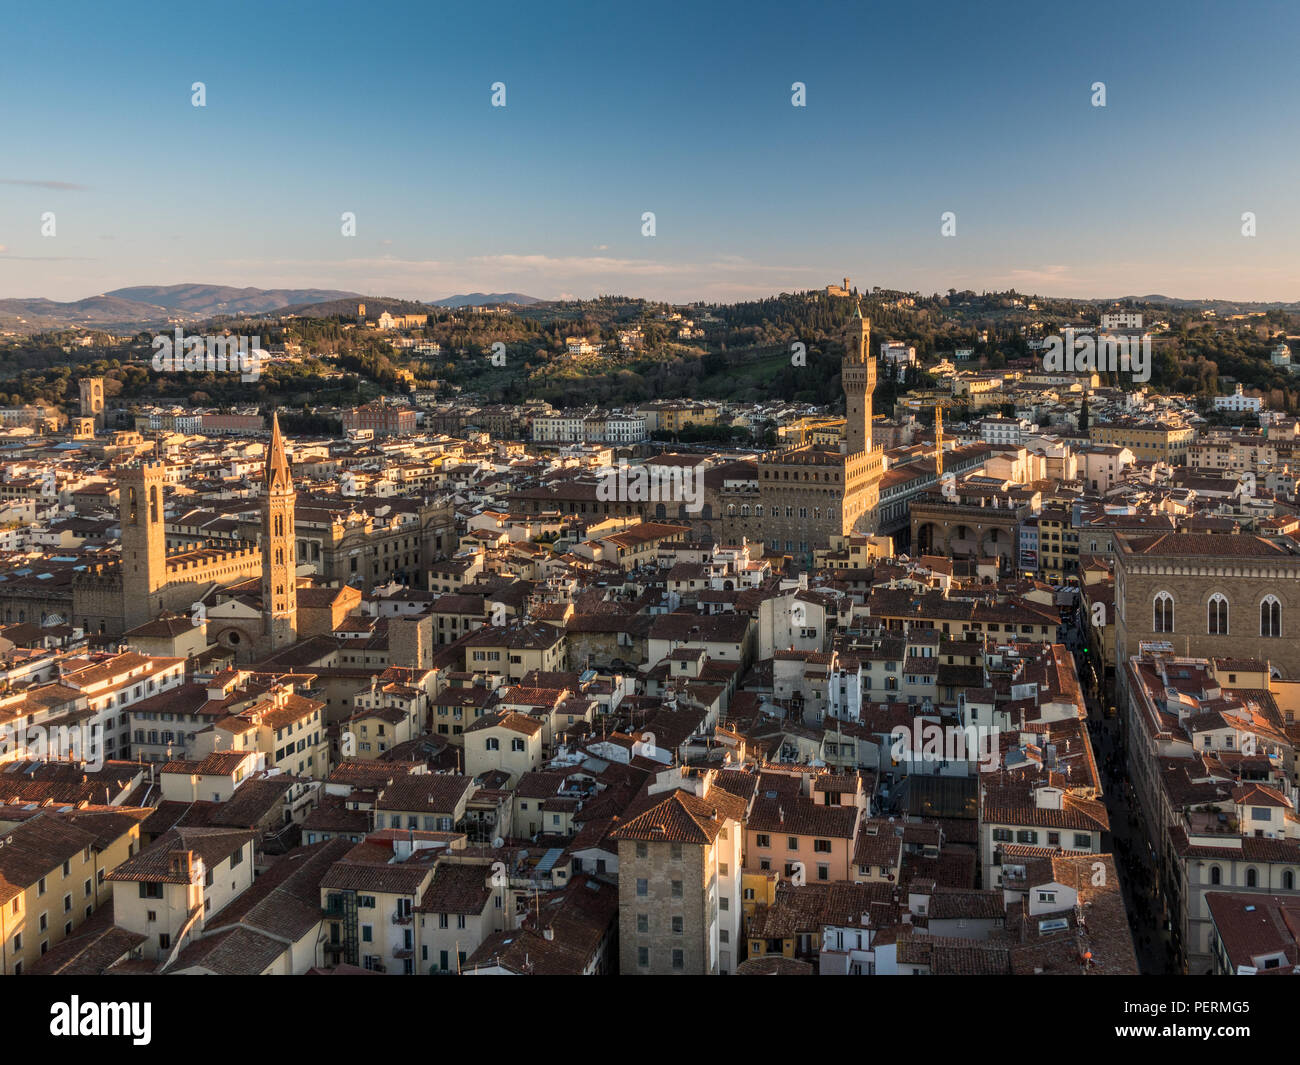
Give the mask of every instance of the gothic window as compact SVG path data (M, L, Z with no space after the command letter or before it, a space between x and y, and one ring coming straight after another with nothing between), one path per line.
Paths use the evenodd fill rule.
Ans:
M151 486L149 490L150 512L149 519L151 523L156 523L160 520L159 513L159 507L158 490L157 486Z
M1260 636L1265 637L1281 637L1280 612L1280 602L1274 595L1268 595L1260 603Z
M1212 635L1227 635L1229 630L1228 623L1228 601L1223 595L1216 593L1210 598L1207 608L1207 632Z
M1153 605L1153 632L1174 632L1174 604L1173 597L1167 592L1161 592L1156 595Z

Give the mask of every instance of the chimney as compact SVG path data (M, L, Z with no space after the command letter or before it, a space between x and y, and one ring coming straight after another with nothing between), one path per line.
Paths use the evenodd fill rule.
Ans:
M192 876L193 851L189 850L174 850L169 853L169 873L185 876L188 881Z

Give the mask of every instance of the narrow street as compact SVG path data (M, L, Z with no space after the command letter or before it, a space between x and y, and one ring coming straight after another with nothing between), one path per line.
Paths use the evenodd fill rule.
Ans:
M1127 775L1119 718L1106 718L1106 709L1114 703L1114 691L1104 690L1091 657L1084 653L1086 635L1078 611L1064 628L1065 643L1073 655L1085 701L1090 736L1099 770L1111 829L1109 841L1102 844L1113 853L1120 880L1140 969L1144 975L1177 973L1171 934L1164 929L1163 907L1158 892L1159 873L1149 843L1149 838Z

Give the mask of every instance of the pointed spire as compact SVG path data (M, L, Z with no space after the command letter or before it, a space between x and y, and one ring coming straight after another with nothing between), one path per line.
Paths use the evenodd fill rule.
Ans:
M855 309L852 317L856 319L861 320L863 316L862 316L860 304L860 298L855 300Z
M292 492L292 481L289 464L285 453L283 439L278 422L278 411L273 416L272 436L265 466L265 484L268 491Z

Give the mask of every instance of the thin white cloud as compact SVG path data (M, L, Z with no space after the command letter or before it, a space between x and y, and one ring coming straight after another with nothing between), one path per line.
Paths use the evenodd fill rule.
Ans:
M60 191L80 191L87 190L89 186L62 181L26 179L0 179L0 185L21 186Z

